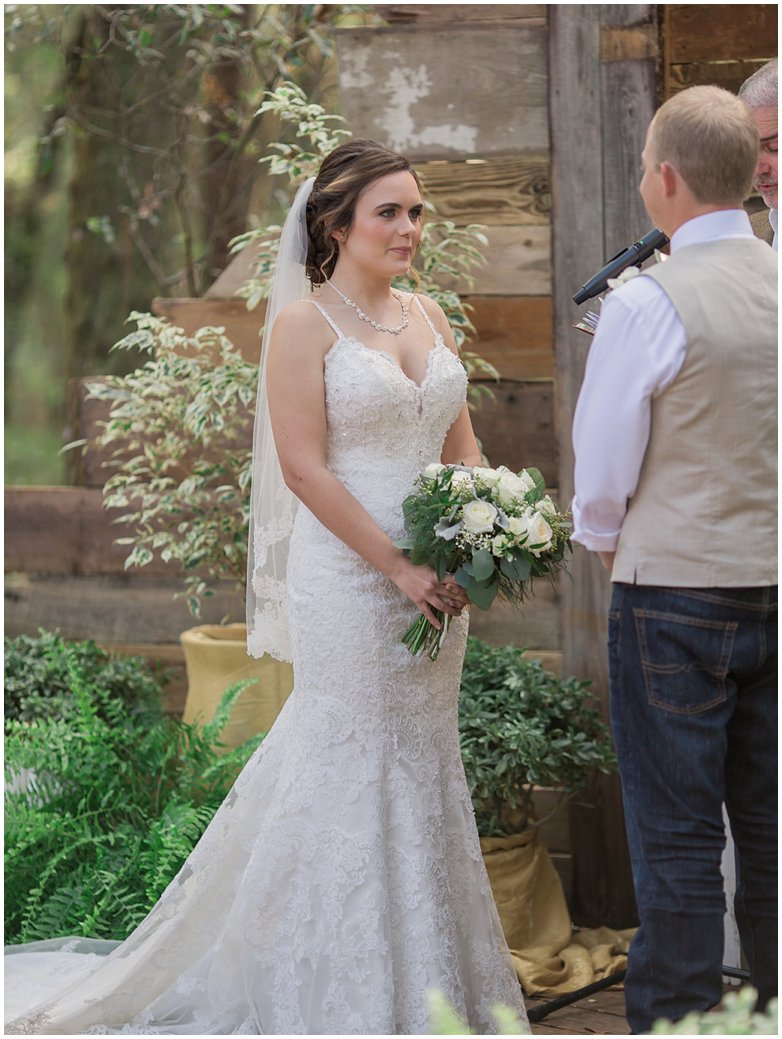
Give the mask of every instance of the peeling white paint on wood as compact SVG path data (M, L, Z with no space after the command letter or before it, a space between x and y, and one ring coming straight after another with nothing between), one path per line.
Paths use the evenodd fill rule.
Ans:
M471 154L475 151L477 140L477 128L464 124L451 123L424 126L419 131L416 127L413 111L415 105L429 96L431 81L426 65L420 64L417 69L411 69L406 72L401 68L393 68L381 89L388 97L388 102L378 115L378 124L384 130L384 140L391 149L398 151L423 150L439 146L462 153Z
M384 30L343 30L337 34L342 112L355 136L370 136L415 159L546 153L549 143L547 105L547 33L545 28L519 25L482 25Z

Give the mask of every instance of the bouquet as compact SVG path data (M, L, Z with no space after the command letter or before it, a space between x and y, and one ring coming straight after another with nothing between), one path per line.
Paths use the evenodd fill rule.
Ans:
M450 573L465 591L471 604L487 610L498 595L509 602L520 603L530 594L533 578L549 577L564 566L564 555L570 548L568 515L559 511L546 492L545 482L538 469L531 468L515 473L505 467L491 468L432 463L416 479L416 489L402 502L406 536L396 543L416 565L430 565L441 580ZM424 651L435 661L448 630L450 615L434 610L443 627L438 630L421 614L401 639L414 656Z

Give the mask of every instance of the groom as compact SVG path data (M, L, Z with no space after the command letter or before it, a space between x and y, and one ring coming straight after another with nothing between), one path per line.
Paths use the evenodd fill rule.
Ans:
M626 988L627 1017L634 1033L649 1032L654 1021L712 1007L720 1001L724 900L720 863L725 840L721 804L726 804L737 851L738 883L735 915L761 1007L777 990L776 790L777 667L776 644L776 457L777 255L753 234L742 204L751 187L760 141L751 113L737 97L716 87L693 87L662 105L649 127L642 162L641 195L652 222L671 238L671 256L608 295L592 345L574 420L575 474L574 539L599 554L614 583L609 622L611 716L619 763L640 925L630 951Z

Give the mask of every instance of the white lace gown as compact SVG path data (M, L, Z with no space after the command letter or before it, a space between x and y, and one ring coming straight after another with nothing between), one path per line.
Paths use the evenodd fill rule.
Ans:
M456 705L467 629L467 615L453 623L437 662L411 656L399 640L417 612L394 585L333 536L303 507L299 507L292 540L288 584L295 687L276 724L244 770L191 856L149 915L123 944L68 938L12 948L6 958L6 1032L41 1034L427 1034L427 991L440 990L474 1030L486 1034L497 1030L490 1009L499 1002L525 1013L484 868L460 755ZM402 535L401 503L424 465L439 458L444 438L466 399L464 368L429 324L434 339L423 384L411 382L392 357L339 334L325 361L330 467L393 538Z

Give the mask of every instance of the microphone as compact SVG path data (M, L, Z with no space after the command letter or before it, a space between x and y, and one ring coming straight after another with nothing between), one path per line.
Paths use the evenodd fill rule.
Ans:
M669 241L668 237L657 228L653 228L638 241L618 254L593 275L572 298L574 303L581 304L605 291L608 279L617 277L623 270L632 265L639 266L658 249L666 245Z

